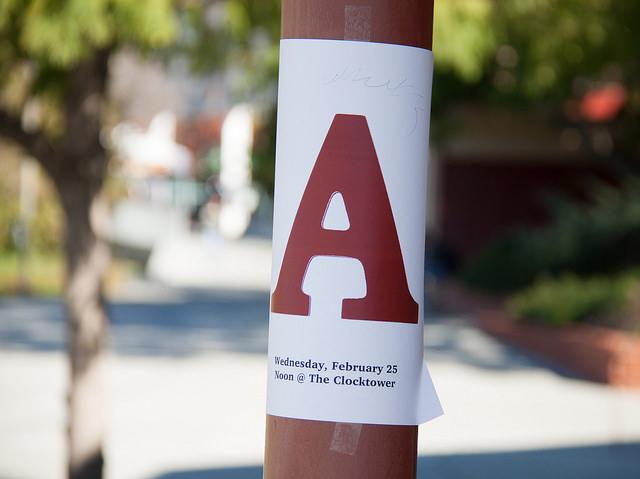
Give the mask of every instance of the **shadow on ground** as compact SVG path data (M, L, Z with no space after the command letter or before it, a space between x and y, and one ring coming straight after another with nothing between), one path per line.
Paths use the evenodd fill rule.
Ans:
M474 326L472 321L464 317L443 315L436 312L427 312L424 341L426 346L426 358L429 364L441 362L451 362L475 368L496 371L507 371L545 368L563 377L578 378L576 374L559 366L548 360L520 350L502 342L484 333Z
M269 298L267 293L247 291L206 291L174 290L169 297L157 297L150 301L122 301L109 303L108 308L111 324L111 346L117 354L153 356L184 356L209 351L229 351L243 353L267 354L267 341ZM0 299L0 348L39 351L59 351L65 348L64 310L61 301L53 299L25 298Z
M538 479L637 479L640 475L640 442L622 444L550 449L469 454L437 455L418 458L418 479ZM262 479L262 467L249 467L171 471L152 479Z
M111 323L111 348L119 355L130 355L178 357L215 351L255 354L267 354L269 294L263 291L194 290L171 288L143 281L131 298L109 303L108 307ZM466 318L445 316L435 311L428 311L425 332L427 358L430 363L451 362L486 370L517 370L537 368L550 369L563 376L571 375L547 362L533 357L494 340L481 332ZM39 351L62 351L65 346L65 332L63 304L58 299L18 298L0 298L0 348Z

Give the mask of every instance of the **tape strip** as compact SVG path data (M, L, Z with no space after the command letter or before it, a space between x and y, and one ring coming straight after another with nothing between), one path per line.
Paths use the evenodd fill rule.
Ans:
M372 10L371 6L345 5L345 23L344 40L363 41L370 41L371 37Z
M334 428L330 449L332 451L347 455L353 455L356 453L362 428L362 424L341 423L337 423Z

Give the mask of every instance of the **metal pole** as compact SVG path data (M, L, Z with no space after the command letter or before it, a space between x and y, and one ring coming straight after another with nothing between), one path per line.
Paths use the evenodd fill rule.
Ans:
M292 419L267 415L264 479L414 479L416 475L418 427L414 426L399 426L341 423ZM350 40L403 45L431 49L433 14L433 0L299 0L282 0L282 38Z

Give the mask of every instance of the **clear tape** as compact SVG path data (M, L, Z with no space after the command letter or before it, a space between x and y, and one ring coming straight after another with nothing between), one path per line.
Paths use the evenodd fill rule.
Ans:
M363 41L370 41L371 37L372 11L371 6L353 5L346 5L344 11L345 19L344 40Z
M362 429L362 424L341 423L337 423L334 428L334 432L331 441L330 450L336 452L347 455L353 455L356 453Z

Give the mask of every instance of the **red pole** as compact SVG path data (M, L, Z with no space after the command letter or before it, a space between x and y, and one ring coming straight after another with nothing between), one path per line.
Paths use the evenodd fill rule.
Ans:
M352 424L295 419L267 415L264 479L415 479L416 473L418 427L414 426ZM364 41L411 46L431 50L434 0L282 0L282 39L323 39Z

